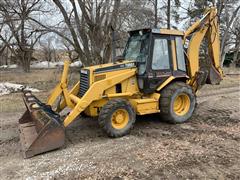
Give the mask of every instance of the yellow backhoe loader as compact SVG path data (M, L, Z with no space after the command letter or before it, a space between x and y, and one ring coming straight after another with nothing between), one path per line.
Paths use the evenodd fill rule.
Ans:
M213 7L208 9L202 18L195 22L185 33L177 30L159 29L142 29L129 32L130 36L127 43L122 57L119 57L116 62L88 67L80 68L80 79L72 89L68 91L68 82L67 78L69 67L69 61L65 61L61 81L51 93L46 104L41 102L30 92L24 91L23 97L27 110L19 120L20 137L25 159L35 155L61 147L64 143L65 135L65 128L75 120L81 113L93 117L98 116L99 125L106 133L109 137L120 137L128 134L135 122L136 115L142 115L155 113L159 113L160 117L172 123L181 123L186 121L192 116L196 103L196 93L202 85L206 83L217 84L221 81L223 74L220 66L219 39L219 33L216 9ZM199 53L200 45L204 37L208 38L209 69L200 70ZM61 122L59 114L66 106L71 109L70 113ZM62 99L57 108L53 110L53 105L61 95Z

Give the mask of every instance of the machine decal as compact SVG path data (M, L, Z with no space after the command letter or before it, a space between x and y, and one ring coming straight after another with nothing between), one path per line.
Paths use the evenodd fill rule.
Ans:
M136 67L135 63L134 62L130 62L130 63L123 64L112 66L100 68L95 70L94 72L96 73L100 73L104 72L113 71L117 70L130 68L135 67Z

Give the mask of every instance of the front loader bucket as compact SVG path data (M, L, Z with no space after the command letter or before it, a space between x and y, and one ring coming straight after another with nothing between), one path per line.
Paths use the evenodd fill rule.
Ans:
M33 95L29 92L24 91L23 94L23 99L27 109L26 111L19 120L20 140L24 154L24 158L28 158L38 154L59 148L64 145L65 137L65 129L60 120L60 116L53 111L50 106L44 104L40 101Z

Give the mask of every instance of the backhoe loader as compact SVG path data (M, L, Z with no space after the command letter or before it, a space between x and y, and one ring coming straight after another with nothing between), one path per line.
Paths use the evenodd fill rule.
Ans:
M222 79L223 73L220 66L219 39L219 31L216 8L212 7L207 10L202 18L196 21L188 30L184 32L176 30L162 29L142 29L129 32L129 37L123 55L115 62L87 67L80 68L80 79L69 91L67 79L70 61L65 61L62 75L60 83L54 89L49 97L47 102L43 103L34 96L31 92L23 91L23 97L27 110L19 120L20 138L25 159L38 154L59 148L64 145L65 133L65 128L69 126L79 115L84 114L93 117L98 117L99 124L109 137L120 137L129 133L134 124L136 119L136 115L141 115L157 113L162 118L172 123L182 123L188 120L193 114L196 104L196 92L206 83L215 84L219 84ZM200 62L199 55L200 45L204 37L208 39L209 68L200 69ZM70 113L63 119L58 114L67 107L71 109ZM53 105L60 96L62 99L54 110Z

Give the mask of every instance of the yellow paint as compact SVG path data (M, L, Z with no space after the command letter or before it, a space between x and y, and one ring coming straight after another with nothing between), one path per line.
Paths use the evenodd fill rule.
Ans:
M102 99L103 94L104 90L109 88L125 80L130 78L136 74L136 68L134 69L128 69L128 72L120 73L119 73L116 75L100 81L98 81L92 84L89 89L81 99L70 113L65 119L64 121L64 125L65 127L69 125L72 121L94 101Z
M177 35L182 36L185 34L183 32L178 30L172 29L160 29L160 33L162 34L173 35Z
M196 74L199 70L199 54L200 46L205 36L207 37L209 44L208 46L210 59L212 59L212 62L213 66L221 76L223 76L223 72L220 66L220 49L219 30L219 26L217 20L217 11L215 7L208 9L202 19L201 19L197 21L185 32L184 36L184 40L193 33L188 48L187 54L188 58L188 70L190 78L188 82L189 85L192 86L195 91L198 89L196 81Z
M150 94L149 97L154 99L158 101L159 101L160 97L160 94L158 93L152 93L154 94Z
M110 67L115 65L119 65L129 63L134 61L129 61L119 62L119 61L115 63L111 63L96 65L84 68L82 69L87 69L91 71L93 71L100 68Z
M182 94L184 93L180 94L175 98L173 108L175 109L173 109L175 114L179 116L183 116L187 114L189 111L191 103L190 100L189 96L186 94Z
M94 76L94 82L102 80L106 78L106 74L102 74Z
M67 85L67 78L69 70L70 61L64 61L64 67L61 80L61 84L63 85Z
M109 98L122 97L126 96L125 97L131 96L134 94L131 92L127 92L125 93L121 93L109 94L105 95Z
M68 107L73 108L74 108L75 104L71 101L69 92L68 92L67 88L64 88L63 91L64 99Z
M212 62L214 66L223 78L223 72L221 68L220 59L221 59L220 46L219 29L219 24L218 24L216 16L217 16L217 11L215 10L213 11L212 11L210 19L214 19L211 21L210 20L211 28L210 30L209 30L207 35L209 40L212 43L209 43L208 47L210 55L213 60L213 62Z
M189 73L190 78L194 77L197 71L199 71L199 52L201 43L208 29L208 27L206 26L204 26L201 31L197 31L192 37L190 41L189 46L187 52L189 60L190 74Z
M98 116L99 113L101 108L107 103L109 99L105 98L101 99L96 101L94 101L84 110L84 114L85 113L89 116L95 117Z
M78 81L70 91L69 94L76 95L78 94L80 86L80 81ZM59 107L58 107L56 111L59 112L61 112L67 105L65 99L65 97L61 102Z
M177 65L176 50L176 45L175 40L171 40L171 44L172 54L173 70L176 71L177 69Z
M123 109L118 109L112 114L111 121L112 127L116 129L122 129L126 127L129 121L129 114L127 110Z
M77 103L82 99L72 94L71 95L70 93L69 98L73 103L77 104Z
M135 111L138 115L140 115L156 113L160 112L159 107L159 103L158 99L150 98L146 98L142 99L129 99L129 100Z
M70 61L65 61L64 63L64 67L60 83L57 85L51 94L48 99L47 104L52 106L57 99L61 94L63 94L65 103L70 107L74 107L73 103L70 101L68 92L67 88L68 84L67 78L69 69Z
M198 20L187 29L184 33L184 39L185 41L187 37L193 33L196 29L200 27L201 23L204 22L211 12L211 10L210 8L204 15L204 19ZM214 11L215 11L215 7L214 9L212 9Z
M171 76L161 84L157 89L157 91L159 91L165 87L167 85L174 79L176 78L173 76Z
M58 84L53 90L48 98L47 103L47 104L52 106L56 100L58 96L60 96L62 92L61 84Z

